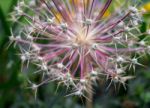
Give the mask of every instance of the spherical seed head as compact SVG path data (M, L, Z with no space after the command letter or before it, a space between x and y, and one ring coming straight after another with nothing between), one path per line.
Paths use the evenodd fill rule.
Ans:
M112 0L107 0L104 2L96 0L90 0L85 4L80 0L76 0L79 2L72 3L67 0L64 2L60 0L40 0L39 4L29 5L24 4L20 5L15 8L16 12L14 17L23 16L28 21L24 25L19 32L19 36L14 39L18 44L21 50L27 50L31 53L27 58L31 62L37 65L42 69L38 70L44 72L49 72L48 78L52 80L57 80L66 85L75 88L79 85L81 90L77 90L76 94L80 95L84 94L82 90L88 91L88 83L94 80L96 81L98 77L102 74L107 76L111 76L117 73L119 75L125 72L123 68L130 66L129 61L135 64L139 63L136 58L135 61L131 56L133 52L137 53L146 49L145 46L144 41L139 41L139 37L140 31L137 26L139 26L139 21L141 21L140 14L138 10L135 6L131 6L127 9L119 8L117 12L115 12L116 9L113 10L115 15L111 14L106 17L106 12L109 11L108 7L112 4ZM30 12L29 13L19 9L22 7L21 9L28 8ZM118 76L112 78L118 80ZM20 59L24 60L27 59L23 57ZM93 70L98 69L95 71Z

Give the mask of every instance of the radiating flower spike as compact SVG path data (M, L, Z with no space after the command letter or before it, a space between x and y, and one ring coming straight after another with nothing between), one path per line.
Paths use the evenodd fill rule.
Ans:
M125 81L133 77L126 71L133 67L133 70L136 70L136 65L143 65L137 60L142 57L143 57L144 53L150 52L150 46L147 42L147 37L141 40L142 35L150 35L149 30L143 33L142 34L140 28L143 21L142 14L143 16L143 11L139 10L138 5L134 4L132 5L130 0L124 1L124 2L109 0L42 0L39 1L20 1L11 14L13 21L17 20L17 24L20 24L18 30L18 35L14 36L12 32L10 39L16 43L19 47L21 52L21 57L23 64L27 59L27 65L30 67L29 63L36 65L39 69L33 73L42 77L41 83L38 85L42 85L49 82L54 81L58 82L58 86L61 85L65 85L67 90L73 92L66 96L78 95L87 98L85 94L93 93L92 85L94 85L101 77L106 77L106 80L110 80L110 83L107 88L110 88L111 84L114 83L116 88L116 83L121 83L125 87ZM23 23L17 19L20 18L23 17ZM113 8L111 5L119 5ZM131 55L140 55L139 57Z

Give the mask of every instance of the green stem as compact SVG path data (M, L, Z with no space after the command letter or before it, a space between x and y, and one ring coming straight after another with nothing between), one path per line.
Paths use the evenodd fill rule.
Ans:
M93 108L93 92L89 92L87 94L86 104L86 108ZM89 91L92 89L92 83L89 84L89 88L90 90Z

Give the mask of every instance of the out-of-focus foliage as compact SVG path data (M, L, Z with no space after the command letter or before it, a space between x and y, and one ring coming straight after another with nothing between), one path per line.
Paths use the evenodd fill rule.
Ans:
M65 92L66 93L65 89L62 88L64 87L60 87L56 93L55 95L54 93L56 90L57 85L53 84L53 83L46 85L42 86L38 91L36 100L35 101L34 95L34 91L31 90L26 88L29 86L26 75L28 73L21 73L20 69L21 65L21 63L17 55L18 54L17 49L12 46L12 45L7 49L8 43L9 45L10 28L12 27L12 23L8 21L9 17L9 13L10 13L17 2L17 0L0 0L0 108L35 108L33 107L40 108L81 108L85 106L82 102L82 99L81 99L74 97L64 97ZM106 89L107 85L108 84L100 84L101 87L96 87L95 85L96 90L94 96L94 108L121 108L119 107L126 108L149 108L150 104L150 56L147 55L144 60L140 60L147 66L139 70L137 66L136 78L128 82L127 90L125 90L121 86L119 91L118 89L118 85L116 91L113 86L112 89L107 91ZM150 22L150 11L149 14L144 15L145 19L146 22L143 23L143 27L141 29L142 31L146 31L146 28L149 28ZM146 4L149 0L143 0ZM13 29L14 28L18 25L13 25ZM39 79L37 78L36 77L35 81ZM29 70L27 71L33 71L31 70L33 69Z

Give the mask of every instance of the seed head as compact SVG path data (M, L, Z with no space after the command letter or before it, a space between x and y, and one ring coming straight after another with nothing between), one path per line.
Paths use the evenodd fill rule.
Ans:
M142 51L146 51L150 46L146 47L145 40L140 40L141 33L139 27L142 20L142 14L136 6L128 5L128 7L121 8L122 6L115 8L111 10L109 8L113 0L105 0L105 2L98 0L89 0L86 2L81 2L87 0L78 0L75 3L74 0L66 0L65 2L62 0L40 0L37 3L34 1L27 3L20 1L11 15L14 18L12 19L22 17L25 19L26 23L21 22L17 21L21 26L19 30L19 37L10 36L10 40L16 41L21 51L26 51L30 54L22 54L21 59L23 61L28 60L32 63L40 67L40 71L42 71L43 75L48 75L43 78L48 78L48 80L53 81L57 80L58 82L70 87L76 91L72 94L79 95L84 95L84 92L92 91L86 89L92 89L88 87L91 82L96 81L102 75L109 77L115 82L120 82L122 83L121 79L125 77L123 73L131 67L136 68L132 65L139 65L138 58L131 56L134 54L138 54ZM111 11L109 15L105 15L107 11ZM148 30L146 34L150 34ZM25 9L29 10L28 13ZM125 0L124 4L127 2Z

